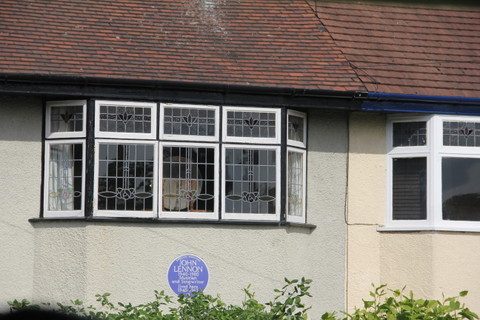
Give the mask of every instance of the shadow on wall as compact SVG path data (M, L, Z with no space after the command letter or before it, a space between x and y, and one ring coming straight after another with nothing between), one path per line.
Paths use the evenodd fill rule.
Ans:
M386 115L381 113L365 112L354 112L350 114L349 123L349 141L350 147L349 152L355 154L369 154L386 155L387 151L386 142Z
M347 153L347 135L348 131L347 126L348 112L343 111L308 110L308 152L333 153L339 153L343 154Z
M43 105L41 97L30 96L8 95L2 94L0 97L0 141L41 141L42 137L42 115Z

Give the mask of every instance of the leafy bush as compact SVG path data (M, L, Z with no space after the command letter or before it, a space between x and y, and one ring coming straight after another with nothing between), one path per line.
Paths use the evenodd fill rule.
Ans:
M399 290L393 290L387 289L386 285L381 285L370 292L371 299L367 300L363 300L363 308L356 308L353 313L345 314L342 319L347 320L375 320L379 319L394 320L409 320L413 319L430 320L447 320L466 319L470 320L479 319L477 315L460 302L459 298L467 296L468 291L459 292L459 296L444 298L441 300L416 299L411 291L407 294L404 293L405 289ZM322 320L336 320L339 318L333 313L327 313L322 316Z
M291 280L285 279L286 284L280 289L275 289L276 295L273 300L264 304L258 301L248 286L244 291L245 298L241 305L227 305L220 298L202 293L198 293L191 296L180 296L176 300L162 292L155 291L155 299L148 303L136 305L119 302L115 304L110 301L110 293L96 295L98 306L86 306L81 300L74 300L68 305L58 303L54 308L65 314L79 316L89 319L108 320L256 320L308 320L307 311L311 308L305 306L303 299L311 296L309 292L311 280L303 278L299 280ZM460 292L459 296L444 298L440 300L416 299L412 292L406 293L402 290L391 290L382 285L373 289L369 299L363 301L363 308L357 308L351 313L325 313L320 319L325 320L415 320L450 320L465 319L472 320L480 318L458 300L467 295L467 291ZM9 302L11 311L33 309L40 309L40 305L35 305L24 299L20 301L16 300ZM53 308L50 304L45 304L43 308Z

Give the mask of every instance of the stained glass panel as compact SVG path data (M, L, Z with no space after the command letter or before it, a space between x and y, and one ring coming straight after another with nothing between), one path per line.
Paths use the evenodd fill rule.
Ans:
M132 144L117 143L99 143L98 194L98 210L133 211L153 211L153 206L154 163L154 146L150 144L130 143Z
M241 137L264 138L276 138L276 113L274 112L227 111L227 120L226 134L230 137Z
M79 132L83 131L83 121L84 117L83 112L83 108L82 104L77 106L50 106L50 133L63 132Z
M304 118L299 116L289 114L288 119L288 140L291 140L300 142L304 142Z
M443 146L463 146L476 147L480 146L480 122L468 122L448 121L444 121L443 124Z
M426 145L427 140L426 131L426 122L397 122L393 124L393 147L418 146L422 146Z
M82 196L83 148L83 144L62 143L60 144L50 144L48 151L49 153L48 174L48 211L68 211L81 210L82 206Z
M204 108L164 107L163 115L163 133L170 135L182 135L205 136L215 136L216 116L215 110Z
M277 174L276 168L277 162L275 149L235 148L226 148L225 151L225 213L276 214L276 202L277 192L276 188Z
M162 194L162 207L163 211L172 212L211 212L215 211L214 205L215 193L215 148L195 147L163 146L163 171Z
M113 105L100 105L100 115L99 113L100 120L99 124L100 126L99 131L104 132L131 133L152 133L152 108L150 107Z

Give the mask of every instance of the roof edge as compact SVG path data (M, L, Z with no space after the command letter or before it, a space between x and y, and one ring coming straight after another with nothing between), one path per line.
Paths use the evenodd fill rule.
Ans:
M181 90L192 90L221 93L233 93L266 94L308 97L337 98L351 99L367 93L361 91L343 91L317 88L319 89L272 86L263 86L232 84L226 84L210 82L192 82L161 80L132 79L118 78L63 75L35 74L28 74L0 73L0 83L46 84L73 85L83 85L131 87L152 88L168 90L168 89Z

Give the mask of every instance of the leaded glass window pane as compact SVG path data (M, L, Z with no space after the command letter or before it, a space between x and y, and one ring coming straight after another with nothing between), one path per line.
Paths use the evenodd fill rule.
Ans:
M152 108L150 107L133 106L125 105L100 105L100 121L99 123L101 132L133 133L139 133L146 134L152 132Z
M153 206L154 163L154 147L152 144L130 143L99 143L98 192L98 210L131 211L153 211Z
M480 122L470 122L448 121L443 121L443 146L463 146L476 147L480 146Z
M427 162L425 157L417 158L393 158L393 188L392 192L393 212L393 220L426 220L426 180L427 176L426 172L427 166Z
M48 173L49 171L48 182L48 211L73 211L82 209L83 159L83 145L80 143L60 143L58 144L50 144L48 150L49 154Z
M162 210L169 212L211 212L215 211L214 203L215 193L215 148L199 147L163 146L163 171L162 194Z
M291 140L300 142L304 143L304 118L299 116L293 115L289 115L288 118L288 139Z
M63 132L79 132L83 131L83 123L84 119L83 110L83 105L76 106L50 106L50 133Z
M276 138L276 112L261 112L239 111L227 111L227 136L231 137Z
M304 154L299 152L288 151L288 215L300 217L303 216L304 206L304 162Z
M393 147L418 146L422 146L426 145L427 140L426 131L426 122L422 121L423 122L397 122L393 124Z
M277 164L276 153L275 149L235 148L226 148L225 153L225 213L271 214L276 214L276 202L277 192L276 188L277 174L276 168Z
M164 107L163 114L163 133L169 135L182 135L205 136L215 136L216 117L216 113L214 109L206 108L195 108L173 107Z
M446 157L442 159L442 202L443 220L472 221L480 221L480 159L476 158L448 158Z

